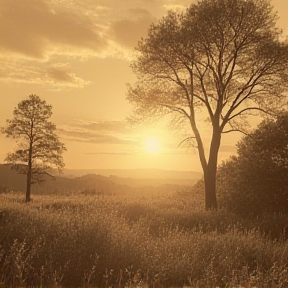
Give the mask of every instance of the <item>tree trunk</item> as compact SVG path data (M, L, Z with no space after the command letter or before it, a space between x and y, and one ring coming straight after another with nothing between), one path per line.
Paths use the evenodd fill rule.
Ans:
M28 167L27 179L26 186L26 202L30 202L31 198L30 199L31 191L31 168Z
M218 154L221 141L221 130L219 127L219 121L213 124L213 132L210 146L209 157L208 161L206 160L203 142L197 128L193 117L190 121L192 129L194 133L198 146L199 157L201 165L203 170L204 176L205 200L205 210L217 210L218 206L217 207L216 186L216 174L217 170Z
M32 172L32 143L30 143L29 153L28 166L27 176L26 189L26 202L30 202L31 198L30 199L31 192L31 188Z
M204 177L205 197L205 209L208 210L217 210L218 206L217 204L216 191L216 177L217 167L210 167L208 166L206 170L205 172L204 170Z
M204 175L205 197L205 209L208 210L217 210L218 206L217 204L216 189L216 177L217 169L218 155L221 139L221 132L216 128L217 129L214 128L210 147L209 160L205 169L203 169Z

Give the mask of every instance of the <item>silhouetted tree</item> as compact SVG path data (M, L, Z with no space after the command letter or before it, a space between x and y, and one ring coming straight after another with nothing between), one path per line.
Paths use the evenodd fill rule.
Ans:
M134 85L128 87L128 100L134 105L135 109L132 119L136 121L144 121L148 119L158 119L164 115L179 115L171 119L175 122L183 121L190 125L192 132L191 137L195 142L204 174L205 192L205 203L206 209L217 209L216 188L215 189L218 154L222 133L237 131L245 132L247 125L247 116L278 112L283 107L284 97L283 92L288 83L288 45L279 40L281 33L275 26L276 17L268 0L203 0L192 5L183 13L171 12L156 24L152 24L149 30L147 38L140 41L136 49L136 59L132 64L132 68L138 79ZM207 124L210 129L210 143L204 143L204 138L207 137L206 126L203 130L203 123Z
M237 145L238 156L234 156L229 160L220 165L217 175L217 189L219 193L222 204L228 209L239 214L250 215L266 212L288 212L288 136L288 114L284 114L278 117L276 121L268 120L262 122L255 131L249 135L244 137Z
M20 140L16 151L8 154L5 161L13 164L12 168L19 172L27 175L26 194L26 202L30 202L31 183L38 182L44 181L42 175L51 175L47 172L52 168L56 168L60 169L64 167L62 155L63 151L66 150L65 146L59 140L55 132L56 126L48 120L52 114L52 106L47 104L46 101L42 100L36 95L30 95L29 99L21 101L14 110L13 115L14 115L13 119L7 121L7 127L4 128L2 132L8 137Z

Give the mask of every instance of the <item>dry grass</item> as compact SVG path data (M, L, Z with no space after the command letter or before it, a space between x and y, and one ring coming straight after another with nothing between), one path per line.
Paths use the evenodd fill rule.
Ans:
M52 287L56 282L64 287L152 287L156 288L188 285L194 287L288 287L288 242L282 237L281 232L287 220L286 215L276 215L255 219L241 219L224 211L216 213L201 211L203 198L191 191L151 197L119 196L35 196L32 202L27 204L23 203L23 196L16 194L2 194L0 198L0 287Z

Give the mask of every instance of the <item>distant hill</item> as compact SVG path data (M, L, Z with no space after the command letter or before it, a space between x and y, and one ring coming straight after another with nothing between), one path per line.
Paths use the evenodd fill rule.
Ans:
M74 169L75 170L69 169L64 169L64 173L67 177L71 177L82 176L86 174L97 174L105 176L115 176L123 178L146 179L176 179L197 180L202 177L202 173L194 171L184 171L153 169L78 169L80 170Z
M94 175L85 175L80 177L70 178L58 176L55 176L55 179L47 176L45 183L40 185L36 184L31 186L32 193L40 194L67 193L77 193L81 192L86 193L114 193L115 190L118 193L122 193L130 189L121 185L117 184L108 179L106 176ZM11 169L11 164L2 164L0 167L0 191L4 191L3 192L11 190L18 191L26 191L26 175L19 174L15 171Z
M54 179L48 178L43 185L34 184L31 189L33 194L61 194L66 193L103 194L116 194L145 192L155 192L173 190L180 186L192 186L197 180L201 178L201 173L195 172L187 172L173 171L151 170L153 171L139 169L135 171L133 170L81 170L76 173L73 171L67 171L61 176L58 174ZM25 191L26 187L26 175L22 175L11 169L11 164L0 164L0 191L4 192L12 190L17 191ZM134 175L140 177L142 174L142 178L133 178ZM127 178L117 176L117 175L127 176ZM106 175L100 175L99 171ZM86 171L91 173L89 174L85 174ZM90 172L95 172L99 174L94 174ZM143 178L144 176L153 178ZM170 178L163 178L165 177L172 177Z

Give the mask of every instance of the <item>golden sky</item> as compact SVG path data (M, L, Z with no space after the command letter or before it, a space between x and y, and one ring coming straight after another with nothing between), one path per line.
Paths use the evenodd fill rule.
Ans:
M186 9L194 0L0 0L0 85L1 89L0 104L0 126L4 126L7 119L12 117L13 110L21 100L26 99L31 94L36 94L53 106L52 122L56 123L60 139L66 144L67 150L63 156L67 168L89 169L110 168L155 168L171 170L192 170L201 171L196 149L184 145L177 147L185 135L173 132L164 123L140 127L131 127L125 120L132 110L126 99L126 83L133 83L135 79L129 66L137 41L146 35L149 25L166 14L168 9ZM279 15L279 25L283 30L285 35L288 35L288 0L271 0ZM242 136L236 134L223 139L219 162L235 152L235 144ZM0 163L3 163L6 154L14 149L16 143L0 134Z

